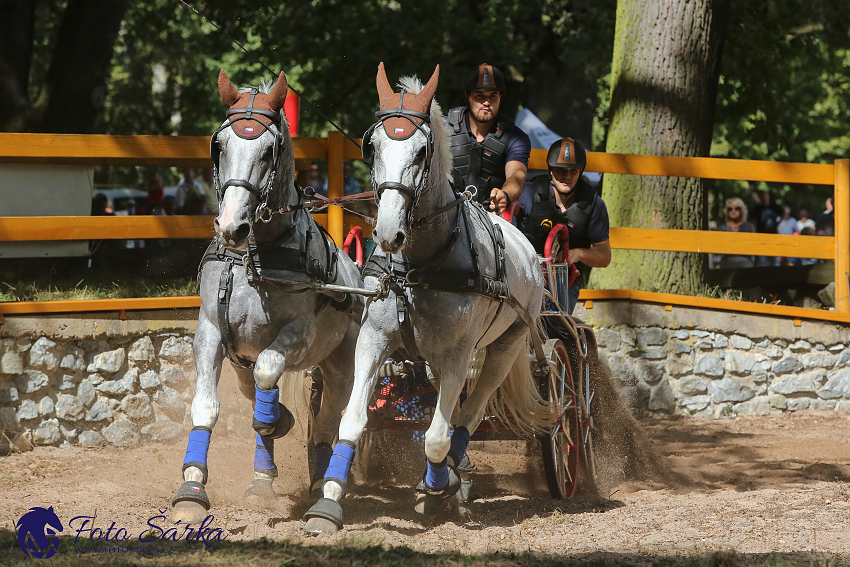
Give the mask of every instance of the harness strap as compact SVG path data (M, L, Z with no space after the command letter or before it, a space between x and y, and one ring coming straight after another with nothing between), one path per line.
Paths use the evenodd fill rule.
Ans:
M218 325L221 334L226 356L230 359L233 364L245 369L253 369L254 363L239 356L233 349L233 338L228 315L229 307L233 286L233 272L234 258L227 258L223 269L220 276L217 305Z

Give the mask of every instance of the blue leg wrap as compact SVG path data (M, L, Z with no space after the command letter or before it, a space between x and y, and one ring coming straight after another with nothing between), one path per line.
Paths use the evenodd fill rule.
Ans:
M314 476L317 478L324 478L327 470L328 470L331 458L334 451L330 444L322 442L316 445L314 452Z
M190 463L199 463L205 466L207 465L207 455L210 442L211 432L207 430L199 429L195 429L190 432L186 455L184 461L184 466Z
M182 469L185 471L188 467L195 466L203 473L202 484L206 483L208 474L207 461L207 457L211 435L211 431L206 428L194 428L189 435L189 439Z
M447 464L447 460L443 459L441 463L437 464L427 461L427 466L425 478L425 482L429 488L436 490L444 489L449 484L449 474Z
M457 459L455 466L458 465L465 455L466 454L466 450L470 441L470 432L463 426L457 428L452 432L451 437L450 453L454 455Z
M265 424L276 424L280 418L279 395L279 389L275 388L271 390L263 390L255 385L255 401L254 418L259 421Z
M254 460L254 466L255 470L263 471L267 471L275 469L274 456L274 440L261 436L257 433L257 443Z
M353 443L341 439L334 447L334 451L330 459L329 464L324 477L325 480L332 479L341 482L344 488L355 452L355 447Z

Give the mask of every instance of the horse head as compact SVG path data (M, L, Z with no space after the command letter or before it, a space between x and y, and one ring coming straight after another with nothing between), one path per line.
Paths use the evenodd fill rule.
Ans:
M270 90L267 85L238 91L222 68L219 76L218 85L222 101L228 106L227 119L211 138L211 155L219 203L219 214L214 223L216 233L225 247L244 250L254 222L265 210L267 206L282 199L274 189L279 186L284 166L282 154L288 150L288 159L292 161L291 142L282 110L288 90L285 74L281 72L278 80ZM294 162L288 168L294 176Z
M439 78L439 65L424 88L418 80L411 78L403 79L400 92L396 93L388 82L383 63L378 67L377 84L381 108L376 114L378 120L363 137L363 159L372 167L372 179L379 205L373 239L384 252L397 253L403 248L410 229L412 211L420 201L429 177L431 162L435 152L434 129L444 125L433 120L432 104Z

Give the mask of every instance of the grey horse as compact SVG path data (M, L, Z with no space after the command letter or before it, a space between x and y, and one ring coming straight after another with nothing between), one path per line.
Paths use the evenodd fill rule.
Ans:
M331 446L352 382L354 353L363 298L328 289L363 287L357 266L331 242L302 205L304 197L295 182L295 167L292 143L282 109L288 88L283 72L274 86L236 90L222 69L219 78L220 97L228 107L227 119L213 136L210 144L221 211L214 222L216 237L204 256L199 275L201 306L194 342L194 354L197 383L191 410L193 424L183 467L183 481L173 501L172 521L195 523L203 521L211 504L204 489L208 477L207 451L219 411L217 386L224 357L231 358L241 391L254 405L253 426L257 433L254 481L247 493L274 498L272 482L278 473L274 461L274 439L285 435L294 423L293 413L280 402L279 381L284 391L304 392L303 370L318 365L325 380L321 407L310 428L315 461L311 466L320 481L332 452Z
M425 436L426 473L416 490L425 498L444 499L457 492L461 483L456 469L464 456L470 438L482 420L486 408L526 433L549 429L552 414L547 402L539 395L528 358L528 333L535 332L543 293L543 277L534 249L516 228L470 201L470 194L460 195L449 184L452 166L447 130L438 104L433 99L438 80L439 66L425 87L415 78L402 78L400 94L392 91L381 63L376 80L380 99L379 121L363 137L363 156L372 166L372 179L380 202L372 239L384 254L375 254L365 267L365 288L388 288L387 297L367 302L357 343L354 387L340 426L339 434L323 488L324 496L307 512L305 530L311 533L333 533L343 527L341 500L357 442L367 424L367 405L373 390L379 365L395 350L402 347L412 359L428 361L438 390L437 410ZM486 357L480 375L458 413L453 417L464 385L471 356L475 348L484 349ZM498 387L502 395L493 396Z

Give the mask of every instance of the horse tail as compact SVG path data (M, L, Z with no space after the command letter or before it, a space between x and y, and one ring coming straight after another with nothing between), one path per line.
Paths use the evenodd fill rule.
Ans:
M511 430L523 436L529 436L550 431L552 425L553 415L549 402L541 395L537 382L531 371L531 361L528 356L529 348L525 340L504 381L488 402L487 413L494 416Z
M311 375L305 370L291 372L284 372L279 382L280 402L292 413L295 422L291 433L306 439L308 435L308 425L311 420L310 396L312 383Z

